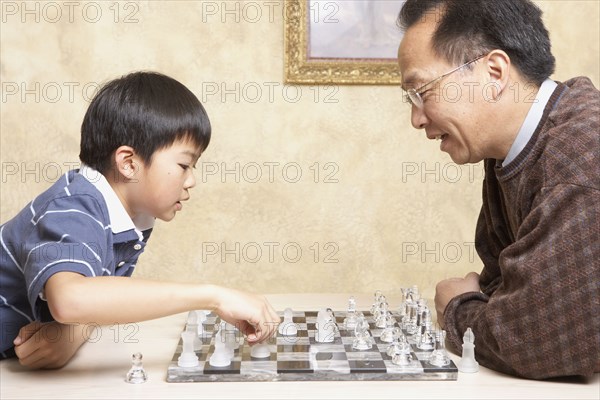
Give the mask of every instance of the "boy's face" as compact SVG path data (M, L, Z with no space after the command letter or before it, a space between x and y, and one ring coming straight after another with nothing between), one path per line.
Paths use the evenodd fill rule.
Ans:
M130 195L129 208L134 215L142 213L151 215L167 222L173 219L176 212L182 210L182 202L190 198L189 189L195 186L196 182L193 171L196 163L200 156L199 148L191 141L187 140L175 141L172 146L156 151L149 166L141 163L139 173L135 175L136 180L134 190L129 191Z

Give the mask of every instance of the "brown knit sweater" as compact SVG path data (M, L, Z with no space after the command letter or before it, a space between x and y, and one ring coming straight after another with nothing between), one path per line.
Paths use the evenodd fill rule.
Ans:
M536 379L574 375L590 375L600 369L600 93L587 78L579 77L558 85L547 104L541 122L521 154L507 166L500 167L495 160L485 159L485 179L483 185L483 204L476 230L476 248L484 264L480 279L481 293L468 293L455 297L447 306L444 316L450 346L460 354L463 332L471 326L476 338L476 355L479 362L486 367L519 376Z

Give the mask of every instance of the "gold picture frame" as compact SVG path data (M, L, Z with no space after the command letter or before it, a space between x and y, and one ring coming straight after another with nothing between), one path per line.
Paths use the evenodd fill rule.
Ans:
M285 82L289 84L333 84L356 85L399 85L402 81L396 60L384 59L379 60L371 58L367 59L353 59L327 58L309 59L310 12L309 7L309 0L285 0L284 27L284 50Z

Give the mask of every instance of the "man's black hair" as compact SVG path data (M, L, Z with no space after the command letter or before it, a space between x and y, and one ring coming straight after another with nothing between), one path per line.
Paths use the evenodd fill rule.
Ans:
M542 12L535 4L528 0L407 0L398 15L397 24L405 31L424 18L435 18L438 24L432 40L433 50L448 61L458 65L469 61L494 49L500 49L508 54L513 64L529 82L539 85L553 73L555 68L555 59L551 52L551 45L548 32L542 22Z
M80 159L85 164L105 174L111 167L111 156L117 148L124 145L131 146L144 162L149 165L155 152L171 145L179 139L191 140L202 151L208 146L211 134L210 122L203 106L194 94L181 83L165 75L153 72L135 72L111 81L104 85L94 97L85 115L81 129Z

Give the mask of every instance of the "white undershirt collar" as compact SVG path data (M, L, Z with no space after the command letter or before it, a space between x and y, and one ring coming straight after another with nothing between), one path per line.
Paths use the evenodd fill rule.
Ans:
M518 156L528 143L542 118L544 110L551 96L558 84L554 81L550 79L546 79L542 84L530 109L506 157L502 162L502 166L506 166Z
M106 179L101 173L90 167L83 164L78 172L85 177L102 195L107 205L112 233L119 233L134 229L141 241L143 238L142 232L154 226L155 218L150 215L142 215L136 216L135 221L130 217L114 190Z

